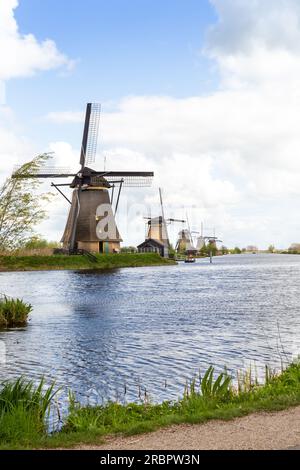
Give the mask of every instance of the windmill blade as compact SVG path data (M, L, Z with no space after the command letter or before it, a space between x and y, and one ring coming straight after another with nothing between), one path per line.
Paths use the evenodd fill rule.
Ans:
M152 178L150 177L122 177L123 187L151 187L152 183ZM109 183L115 183L119 181L121 179L116 177L111 177L113 178L109 178Z
M80 163L82 167L87 166L95 162L97 147L99 130L99 126L101 113L101 103L88 103L87 105L86 112L84 130L81 151Z
M188 213L186 213L186 217L188 229L188 230L191 237L191 230L189 220Z
M163 204L162 189L163 188L159 188L160 203L161 207L162 216L165 221L164 205Z
M185 224L186 222L186 220L178 219L171 218L166 220L168 221L167 222L171 223L175 222L173 223L177 222L175 223L181 223Z
M159 188L159 193L161 209L162 216L162 220L163 228L165 232L164 234L164 238L167 242L168 247L170 247L170 243L168 231L167 224L165 219L165 215L163 199L163 195L162 188Z
M97 182L95 178L99 177L103 177L110 183L118 183L122 182L124 187L151 187L152 181L154 174L153 172L125 172L127 171L121 172L112 171L108 172L93 172L92 182Z
M17 178L23 179L28 178L62 178L75 177L76 175L75 173L71 173L71 171L69 168L57 167L43 167L37 170L32 173L21 173L20 170L23 166L19 166L14 168L14 172L13 173L12 178L16 179Z

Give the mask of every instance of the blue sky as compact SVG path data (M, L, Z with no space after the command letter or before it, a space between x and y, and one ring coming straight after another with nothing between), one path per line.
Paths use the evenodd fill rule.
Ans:
M82 115L87 101L100 101L103 105L98 167L106 155L109 167L152 169L157 173L152 191L132 192L127 195L129 203L157 204L158 185L164 188L166 204L172 214L182 216L188 207L192 227L198 229L202 219L207 227L216 226L218 234L228 246L254 244L264 247L270 243L283 248L300 239L300 221L291 208L300 206L300 161L298 157L300 142L299 122L300 108L300 6L299 0L248 0L88 0L82 1L60 0L0 0L0 89L6 89L5 100L0 107L0 180L4 178L14 165L42 151L52 150L56 152L55 163L68 166L77 163L82 132ZM38 229L44 237L59 239L65 222L66 208L54 202L49 208L51 219ZM126 242L137 243L141 235L132 235L136 229L120 221L122 234ZM132 214L131 220L138 225L140 216Z
M176 97L185 97L211 90L215 85L216 77L209 61L200 54L207 28L217 17L214 10L207 0L166 0L162 1L144 0L88 0L84 2L67 0L63 2L58 0L22 0L16 12L16 17L21 33L33 32L37 39L42 40L49 37L55 41L59 49L77 62L72 72L59 73L55 70L46 74L40 74L28 80L21 79L12 80L7 87L8 101L21 117L30 115L34 117L48 112L50 108L55 110L80 109L84 103L90 100L99 101L116 101L127 95L168 95Z

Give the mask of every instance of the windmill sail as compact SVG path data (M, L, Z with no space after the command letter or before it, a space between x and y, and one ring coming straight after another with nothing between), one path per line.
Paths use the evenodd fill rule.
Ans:
M153 177L153 173L144 174L146 173L141 172L139 176L137 173L134 175L129 175L124 172L122 176L108 176L106 177L109 182L109 183L114 184L114 183L122 181L124 187L151 187Z
M162 218L163 230L165 233L165 242L169 248L170 245L169 237L168 233L167 226L165 218L164 206L163 203L162 190L160 187L159 189L160 202L161 208Z
M85 121L83 137L81 151L80 163L82 167L87 166L95 162L98 141L99 127L101 112L101 103L88 103L87 105Z
M28 173L24 173L20 172L23 166L15 166L13 173L13 178L18 178L22 179L31 178L63 178L74 177L77 175L69 169L71 168L57 167L46 167L44 166L35 170L34 172Z

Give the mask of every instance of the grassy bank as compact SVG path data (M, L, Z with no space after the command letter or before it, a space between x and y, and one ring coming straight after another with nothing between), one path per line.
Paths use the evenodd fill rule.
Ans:
M68 447L81 443L100 443L105 436L119 433L130 435L152 431L171 424L188 423L202 423L211 419L221 419L226 420L260 411L271 411L280 410L300 404L300 362L291 365L279 375L271 374L267 368L265 382L262 386L249 374L239 375L238 387L233 387L231 378L225 373L215 377L211 367L199 381L193 381L185 390L184 396L176 402L166 402L157 405L148 403L123 405L116 403L109 403L105 406L83 407L76 402L74 396L70 395L70 407L68 415L64 420L61 430L51 435L47 435L45 422L54 396L53 386L43 392L43 384L36 388L21 380L14 384L6 384L0 392L0 449L51 447Z
M0 297L0 328L18 327L26 325L29 313L32 311L32 306L26 303L19 299L15 299L4 297Z
M27 271L50 270L69 270L92 269L106 269L131 267L155 266L173 264L176 262L162 258L157 254L126 254L119 254L97 255L95 261L84 255L67 256L65 255L38 256L0 256L0 271Z

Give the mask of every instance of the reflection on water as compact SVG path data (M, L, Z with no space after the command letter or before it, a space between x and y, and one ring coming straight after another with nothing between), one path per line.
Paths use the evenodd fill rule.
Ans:
M44 376L74 390L82 401L99 402L122 395L125 383L127 387L127 399L137 399L139 383L148 390L153 400L175 398L182 392L186 379L190 379L199 368L204 369L213 363L219 370L225 365L232 370L246 366L254 360L259 364L279 365L281 359L288 360L300 352L300 256L270 255L244 255L216 258L211 267L206 260L200 260L194 265L186 265L125 269L107 272L88 273L63 271L53 272L0 273L0 291L12 296L22 297L35 307L28 328L0 332L0 341L4 341L7 352L7 365L0 364L0 379L22 376L37 379Z

